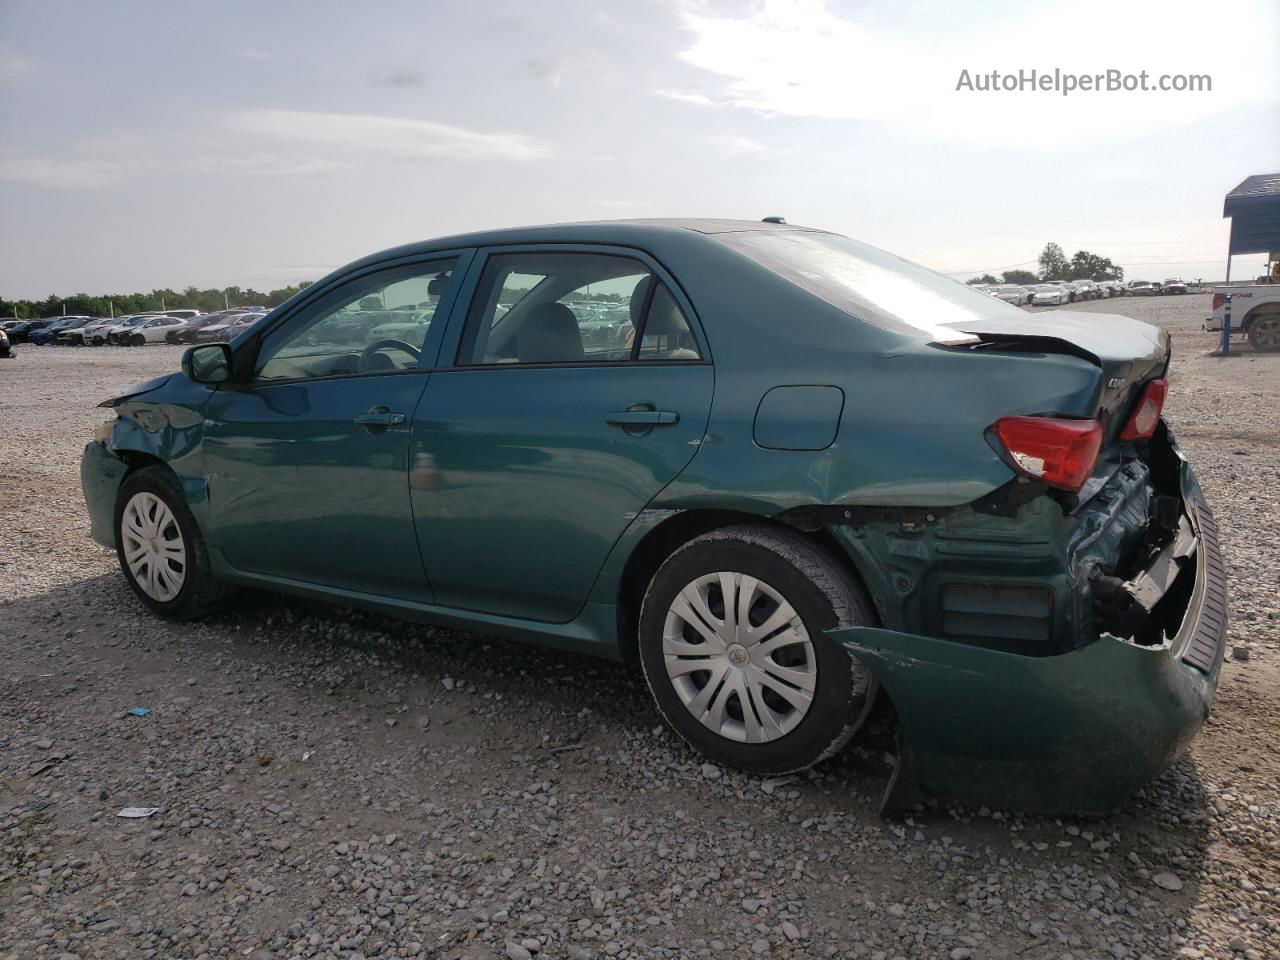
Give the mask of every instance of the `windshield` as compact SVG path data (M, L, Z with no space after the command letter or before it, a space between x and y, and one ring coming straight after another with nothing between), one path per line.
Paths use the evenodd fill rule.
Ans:
M973 343L978 338L951 327L1002 316L1022 318L1021 310L969 286L878 249L839 235L819 232L750 230L717 234L714 238L856 318L889 330L942 343Z

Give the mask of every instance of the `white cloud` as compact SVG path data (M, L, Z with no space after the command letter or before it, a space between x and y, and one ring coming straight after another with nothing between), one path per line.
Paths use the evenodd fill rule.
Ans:
M1247 103L1274 99L1280 84L1280 65L1268 45L1237 43L1245 24L1256 35L1275 35L1280 28L1280 8L1271 0L1221 0L1210 19L1196 0L1115 4L1112 0L1078 0L1068 17L1052 6L1019 4L1001 11L998 27L966 6L895 7L892 24L880 17L865 24L834 14L823 0L766 0L746 16L712 15L697 0L684 0L683 21L694 40L680 55L689 64L720 80L717 86L659 91L660 96L702 106L727 106L770 115L885 123L900 132L991 142L993 118L1018 117L1036 125L1037 135L1017 138L1023 147L1080 134L1129 133L1182 124ZM1031 69L1093 75L1112 69L1134 74L1146 69L1153 83L1163 74L1209 74L1213 92L1076 92L1067 97L1055 92L983 93L956 90L961 71L1014 73Z
M350 164L324 158L288 157L262 153L242 155L219 154L212 149L204 154L197 148L186 156L166 157L162 163L152 159L153 147L139 150L135 156L125 157L107 155L63 157L6 154L0 155L0 179L53 189L88 189L109 186L129 178L160 173L201 175L300 176L327 173L347 168Z
M691 103L719 103L753 109L764 113L835 119L854 119L880 116L887 109L883 97L863 97L858 91L876 90L872 82L885 63L910 53L829 12L821 0L768 0L750 16L739 18L686 13L685 23L695 36L694 44L680 55L687 63L728 79L727 89L719 99L688 92L665 94Z
M284 141L278 150L247 153L237 143L192 132L170 131L162 138L131 134L78 141L65 156L0 152L0 179L54 189L87 189L107 186L128 178L148 174L276 176L301 176L323 174L350 168L368 157L405 161L447 159L528 161L550 155L547 146L520 134L483 133L456 126L420 120L378 116L255 109L226 116L224 125L235 132Z
M681 102L702 106L732 105L731 101L717 101L706 95L673 90L659 90L657 95Z
M301 176L326 173L347 169L350 165L341 161L323 158L287 157L265 153L241 155L218 155L210 153L191 157L188 169L200 174L237 174L257 176Z
M758 141L744 136L712 136L707 138L708 143L717 148L725 154L734 155L761 154L767 151L766 146Z
M0 179L51 189L90 189L110 186L133 177L164 174L190 175L301 176L327 173L347 168L349 164L337 159L308 156L289 156L263 152L245 153L238 147L199 137L184 137L178 133L171 133L162 139L130 134L77 141L66 156L24 154L12 152L0 153Z
M7 48L0 48L0 77L13 78L38 73L41 69L41 63L34 58Z
M417 119L368 115L264 109L234 113L227 118L227 125L239 132L337 148L350 152L388 156L396 159L531 160L548 156L550 152L546 146L524 135L509 133L484 133L457 126Z
M62 158L12 154L0 155L0 179L53 189L80 189L102 187L153 168L145 159L130 160L99 157L82 157Z

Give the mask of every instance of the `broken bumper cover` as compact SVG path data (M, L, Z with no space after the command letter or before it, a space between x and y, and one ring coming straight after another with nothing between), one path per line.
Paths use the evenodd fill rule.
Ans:
M944 798L1006 810L1049 813L1098 813L1114 808L1173 763L1209 715L1224 652L1226 628L1225 574L1213 518L1187 465L1182 463L1184 507L1201 545L1189 570L1196 578L1178 634L1159 646L1142 646L1107 634L1079 649L1055 656L1023 656L953 641L863 627L842 628L831 633L868 667L894 703L899 717L900 758L881 805L883 815L896 815L929 798Z

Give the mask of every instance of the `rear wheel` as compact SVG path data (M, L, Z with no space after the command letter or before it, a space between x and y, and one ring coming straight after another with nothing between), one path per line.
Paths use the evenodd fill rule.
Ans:
M137 470L126 477L118 494L115 515L115 530L118 560L129 585L142 602L154 612L167 618L182 620L195 619L212 611L230 595L230 589L213 578L205 541L188 507L177 478L167 467L156 465Z
M1255 350L1262 352L1275 352L1280 351L1280 313L1268 313L1254 319L1250 325L1248 332L1248 340Z
M867 669L824 633L837 626L875 623L871 605L861 590L821 548L790 531L746 525L717 530L691 541L668 558L654 575L643 602L639 628L640 658L646 681L663 717L681 736L713 760L756 773L775 775L805 768L837 752L861 725L874 699L876 684Z

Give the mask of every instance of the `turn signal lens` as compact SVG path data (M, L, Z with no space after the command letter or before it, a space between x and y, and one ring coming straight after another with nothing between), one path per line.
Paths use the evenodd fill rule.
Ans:
M1144 389L1132 414L1119 435L1119 440L1134 440L1151 438L1159 421L1167 392L1168 383L1166 379L1151 380Z
M1215 311L1224 305L1226 300L1226 295L1221 293L1214 293L1212 298L1211 309Z
M1101 426L1096 420L1075 420L1029 416L1002 418L995 423L995 434L1018 468L1024 473L1053 486L1073 492L1078 491L1093 472L1104 434Z

